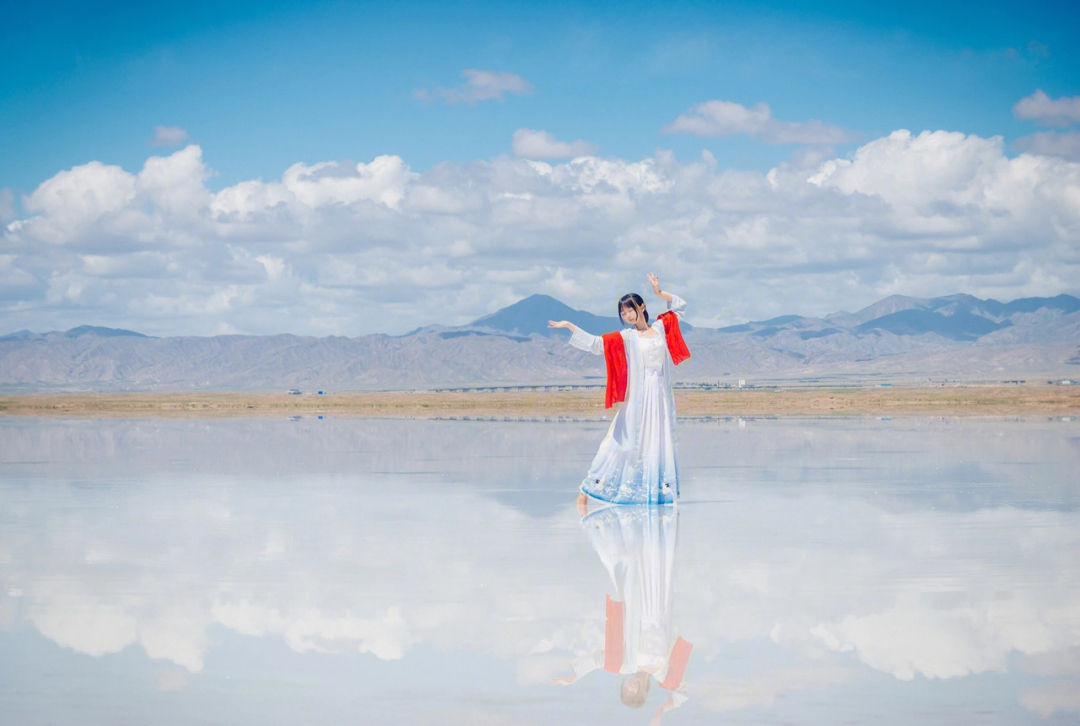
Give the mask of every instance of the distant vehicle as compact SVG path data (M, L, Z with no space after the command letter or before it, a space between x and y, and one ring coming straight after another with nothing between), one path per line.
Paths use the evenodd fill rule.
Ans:
M297 389L291 389L287 391L288 396L289 395L301 395L301 391Z

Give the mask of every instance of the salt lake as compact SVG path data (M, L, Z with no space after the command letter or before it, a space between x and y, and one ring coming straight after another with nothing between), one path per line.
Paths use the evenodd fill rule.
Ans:
M607 425L603 422L327 419L145 420L11 419L0 421L0 724L624 724L669 723L1066 724L1080 719L1080 421L1030 416L1022 420L903 418L705 420L681 422L682 499L676 509L574 508L577 486ZM650 628L682 643L672 679L653 678L644 706L629 709L619 694L625 676L604 669L612 635L650 618ZM639 604L623 590L633 578L652 582L660 603ZM627 603L615 631L609 601Z

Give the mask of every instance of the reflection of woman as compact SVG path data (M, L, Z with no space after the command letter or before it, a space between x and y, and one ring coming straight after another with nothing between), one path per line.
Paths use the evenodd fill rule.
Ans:
M628 326L621 331L598 337L585 332L567 321L549 321L549 327L562 327L572 330L570 345L605 357L608 371L606 405L609 409L615 402L626 401L617 413L581 486L582 498L588 495L607 502L625 504L672 503L678 495L678 478L675 445L676 435L674 398L672 392L672 367L690 356L678 327L687 303L674 295L661 290L657 276L648 275L655 294L667 303L668 310L650 324L648 312L640 295L633 293L623 296L617 305L620 319Z
M664 712L686 701L683 678L692 645L677 635L674 622L674 583L678 514L674 507L633 506L629 507L606 507L583 517L582 525L614 584L616 598L607 597L604 648L593 652L583 652L571 663L575 674L568 678L555 679L554 683L568 684L597 669L624 675L620 695L623 703L632 708L643 707L652 679L671 694L655 713L654 724Z

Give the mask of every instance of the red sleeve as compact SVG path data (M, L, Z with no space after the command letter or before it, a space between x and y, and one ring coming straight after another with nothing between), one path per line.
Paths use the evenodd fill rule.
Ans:
M664 325L666 341L673 362L676 366L690 357L690 353L686 345L682 336L677 316L672 310L659 315L659 319L663 321Z
M668 672L664 682L660 684L661 688L669 690L673 690L679 687L683 680L688 660L693 646L682 638L678 637L669 656L669 661Z
M606 604L604 666L604 670L614 673L620 673L623 657L624 614L622 602L612 600L610 596L606 596Z
M607 373L607 386L605 400L605 408L611 408L614 403L624 401L628 382L627 362L623 337L619 332L602 335Z

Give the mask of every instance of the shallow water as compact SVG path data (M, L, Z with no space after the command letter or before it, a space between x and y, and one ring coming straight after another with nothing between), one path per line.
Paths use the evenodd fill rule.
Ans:
M1080 707L1080 423L1064 420L770 420L685 422L681 428L682 502L657 539L633 523L644 536L611 533L612 514L593 511L583 524L573 504L575 489L606 426L602 423L560 423L339 420L149 421L9 420L0 422L0 724L366 723L449 724L646 724L671 695L654 678L644 708L632 711L620 702L620 676L598 668L568 686L550 682L571 675L571 663L604 646L606 596L621 597L611 575L630 570L670 584L652 618L692 647L678 691L679 706L662 714L663 723L1077 723Z

